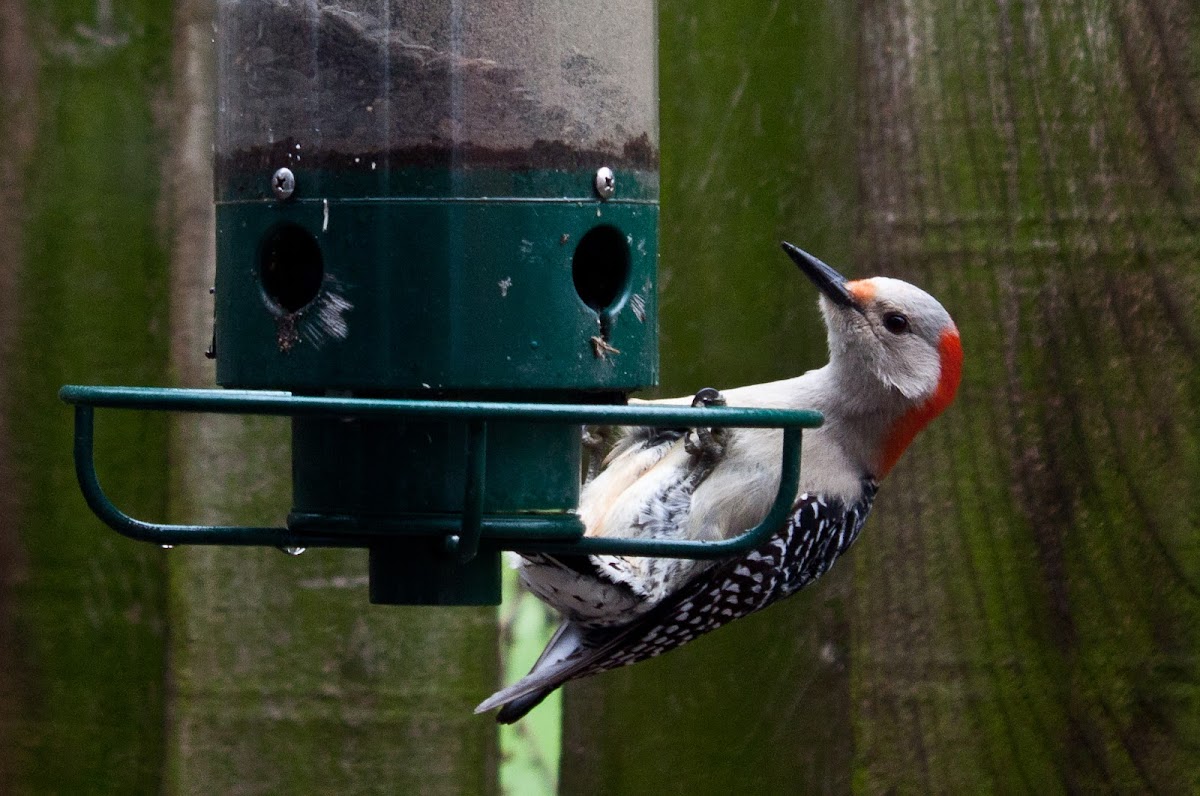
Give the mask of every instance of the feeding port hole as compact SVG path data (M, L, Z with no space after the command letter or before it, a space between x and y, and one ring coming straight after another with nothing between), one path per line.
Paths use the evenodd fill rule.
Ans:
M324 275L323 260L318 242L309 232L299 225L288 223L275 227L268 235L263 244L260 262L260 278L263 289L267 297L287 313L297 312L315 299L320 290Z
M590 229L580 240L573 255L572 270L575 289L585 304L599 313L612 308L625 293L630 273L630 251L625 237L617 227L602 225Z

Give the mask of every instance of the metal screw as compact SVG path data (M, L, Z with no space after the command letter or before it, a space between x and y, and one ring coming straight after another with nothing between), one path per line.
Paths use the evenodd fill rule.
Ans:
M596 171L594 186L596 192L602 200L607 200L613 197L615 193L615 175L611 168L607 167L601 167Z
M284 201L293 195L295 188L295 177L292 171L286 167L282 167L275 172L272 179L272 189L277 198Z

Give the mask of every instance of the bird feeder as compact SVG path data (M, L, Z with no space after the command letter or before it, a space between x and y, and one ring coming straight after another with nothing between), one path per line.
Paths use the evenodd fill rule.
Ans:
M217 228L214 344L218 390L67 386L60 394L76 407L75 462L84 496L103 521L128 536L161 544L271 545L282 548L363 547L370 551L370 599L393 604L493 604L499 601L501 549L718 558L758 544L783 520L796 491L801 428L820 424L817 413L740 409L624 406L627 393L656 384L658 171L656 12L653 0L610 0L590 3L399 0L217 0L216 224ZM585 539L578 516L582 424L784 427L784 476L773 513L754 531L723 543ZM272 528L164 525L129 518L103 495L93 465L92 432L95 407L292 416L293 505L284 526Z

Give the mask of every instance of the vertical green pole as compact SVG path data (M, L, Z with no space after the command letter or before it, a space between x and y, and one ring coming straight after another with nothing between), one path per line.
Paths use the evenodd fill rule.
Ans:
M102 529L86 507L72 479L70 412L53 398L62 382L163 382L167 373L166 250L159 217L165 136L159 126L169 71L170 9L160 3L5 2L0 2L0 263L0 571L0 789L22 792L155 792L162 782L165 625L164 551L124 540ZM98 440L107 488L130 509L147 516L163 516L166 503L166 421L160 417L124 415L111 417Z

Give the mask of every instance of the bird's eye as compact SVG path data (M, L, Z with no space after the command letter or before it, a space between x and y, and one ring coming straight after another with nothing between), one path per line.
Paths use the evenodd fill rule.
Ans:
M898 313L890 313L884 316L883 322L886 329L890 332L898 335L907 332L909 328L909 321L905 315Z

